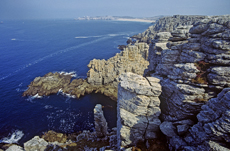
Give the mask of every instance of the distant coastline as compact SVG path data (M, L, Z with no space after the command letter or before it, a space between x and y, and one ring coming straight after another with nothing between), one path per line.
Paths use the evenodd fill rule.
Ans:
M94 17L88 16L83 16L85 17L79 17L74 19L77 20L109 20L122 21L126 21L141 22L145 22L152 23L157 22L155 21L161 17L163 16L159 16L144 18L138 18L126 16L125 17L115 16L98 16Z

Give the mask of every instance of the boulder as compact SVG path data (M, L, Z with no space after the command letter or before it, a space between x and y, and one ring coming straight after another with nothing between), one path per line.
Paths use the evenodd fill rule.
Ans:
M165 121L166 122L161 123L160 128L161 132L165 135L169 137L177 136L176 131L176 127L171 123L173 122L169 122Z
M46 148L48 144L48 142L47 142L42 138L38 137L40 136L35 136L34 138L30 140L25 143L24 142L24 147L25 151L36 151L34 150L40 151L44 151Z

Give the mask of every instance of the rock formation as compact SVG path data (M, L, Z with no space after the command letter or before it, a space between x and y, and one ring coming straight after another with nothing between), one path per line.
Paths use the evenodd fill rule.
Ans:
M103 114L102 107L100 104L97 104L94 109L94 118L95 128L96 136L100 138L101 137L105 137L107 134L107 123L105 118Z
M72 75L66 75L59 73L53 73L51 72L42 77L36 77L31 83L29 86L28 90L26 90L23 94L23 96L31 95L33 96L37 94L40 96L53 94L58 92L59 90L60 89L64 87L69 84L72 77L70 76Z
M109 97L114 100L117 100L117 95L118 77L121 73L128 72L132 72L143 76L145 70L149 64L147 60L148 56L148 52L149 46L145 43L135 43L135 45L128 45L122 52L118 53L113 57L107 60L98 60L94 59L90 61L88 65L89 69L86 80L80 79L74 79L70 84L71 76L69 75L64 75L60 73L51 73L51 72L47 74L43 77L39 77L35 78L33 82L28 86L28 90L23 93L23 96L29 96L38 94L39 96L48 95L56 93L60 90L65 94L69 94L73 96L78 98L87 94L94 92L103 94Z
M144 75L151 75L160 79L161 79L162 93L160 97L161 103L161 118L163 122L160 126L162 133L166 135L172 150L182 149L187 150L208 150L214 147L224 148L228 141L228 133L230 129L227 125L229 120L227 116L220 117L226 114L226 109L223 108L228 104L228 95L226 87L229 87L230 63L229 51L230 49L230 30L229 26L230 20L230 15L223 16L205 17L205 19L193 22L193 25L179 26L173 31L169 32L162 32L156 33L150 46L148 58L149 62L149 66ZM217 99L211 99L218 95ZM198 119L198 122L195 126L194 124ZM218 114L214 112L219 111ZM212 102L218 102L216 104ZM223 91L219 93L222 89Z
M161 87L159 83L160 81L159 79L152 77L145 78L139 75L128 72L129 73L124 73L120 75L119 80L120 81L118 88L117 117L118 117L117 124L117 128L118 146L135 145L139 141L143 141L147 139L152 139L157 137L156 131L157 133L159 130L159 126L161 122L158 117L162 113L159 107L160 101L158 97L161 93Z
M115 56L107 60L99 60L93 59L88 65L89 70L87 74L87 80L89 84L94 85L109 85L115 87L117 90L118 82L119 84L118 77L119 75L125 72L132 72L141 75L143 75L144 71L147 67L149 63L148 62L147 60L148 56L148 52L149 46L145 43L137 43L134 45L130 45L121 52L116 54Z
M194 24L196 21L207 18L207 16L203 16L181 15L173 15L175 16L164 17L160 18L155 24L151 26L145 31L144 32L137 35L132 36L132 38L138 39L141 42L151 43L151 40L154 39L155 35L160 32L170 32L174 30L179 26L183 26L190 25Z
M104 139L109 138L113 145L117 137L118 146L136 145L137 141L145 141L150 139L157 138L157 134L161 131L167 138L170 150L229 150L230 132L230 88L230 16L185 16L175 15L175 16L161 18L158 22L143 33L132 37L142 41L141 43L135 43L129 40L129 44L124 50L108 60L93 60L88 64L89 69L86 80L80 79L75 79L70 83L71 77L65 77L55 74L49 74L39 78L35 78L24 95L45 95L56 93L60 88L65 93L79 97L87 93L97 92L109 96L115 100L118 93L118 102L117 109L118 113L117 130L117 136L104 137ZM78 136L76 140L92 140L95 135L85 131ZM41 138L36 138L38 143ZM143 73L147 78L142 77Z

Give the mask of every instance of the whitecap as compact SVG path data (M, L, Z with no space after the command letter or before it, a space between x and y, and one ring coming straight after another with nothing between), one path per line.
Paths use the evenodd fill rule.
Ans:
M1 140L0 139L0 143L6 143L10 144L14 143L18 143L18 142L24 135L24 133L23 132L19 130L15 130L10 136L6 137Z
M89 37L85 37L81 36L79 37L74 37L78 39L79 38L84 38L84 39Z
M76 71L67 72L63 71L57 73L60 73L62 75L71 75L71 77L77 77Z
M45 105L44 108L47 109L53 108L53 106L49 105Z
M59 91L57 93L58 96L60 94L69 98L76 98L76 96L74 95L69 94L65 93L64 93L62 89L59 89Z
M37 92L37 94L31 97L36 98L42 98L42 96L39 96Z
M18 40L15 38L10 39L13 41Z

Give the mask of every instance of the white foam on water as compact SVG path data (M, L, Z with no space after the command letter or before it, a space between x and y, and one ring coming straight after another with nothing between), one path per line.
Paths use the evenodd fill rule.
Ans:
M49 105L45 105L44 108L47 109L53 108L53 106Z
M60 130L64 132L73 132L75 124L76 124L76 119L81 117L82 115L82 113L80 113L76 114L76 111L72 110L68 108L65 110L63 110L59 109L53 112L46 116L48 121L48 127L51 129L56 130Z
M78 39L79 38L89 38L87 37L80 36L78 37L74 37Z
M37 94L31 97L36 98L42 98L44 96L40 96Z
M0 143L6 143L10 144L14 143L18 143L18 142L24 135L24 133L23 132L19 130L15 130L12 134L9 135L11 136L6 137L1 140L0 139Z
M76 71L67 72L63 71L57 73L60 73L62 75L71 75L71 77L77 77L77 75Z
M15 38L10 39L13 41L18 40Z
M37 94L33 96L29 96L26 100L32 103L34 103L33 100L37 98L40 99L44 97L42 96L40 96Z
M61 94L62 95L69 98L76 98L76 96L74 95L69 94L65 93L64 93L62 89L58 89L60 90L57 92L57 95ZM67 99L67 101L68 101L68 100Z

